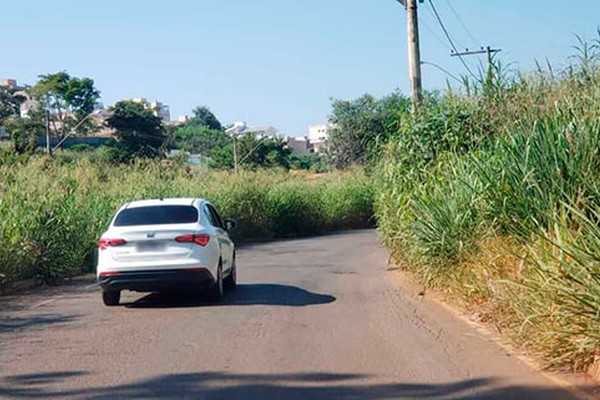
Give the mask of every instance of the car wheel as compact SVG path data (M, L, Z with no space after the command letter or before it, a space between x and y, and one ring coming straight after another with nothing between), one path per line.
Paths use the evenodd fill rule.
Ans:
M236 266L235 255L232 262L232 266L229 274L225 280L224 279L225 288L231 290L235 289L237 285L237 270Z
M103 291L102 295L103 301L106 306L116 306L119 304L120 300L120 291Z
M217 277L215 282L211 288L210 288L208 293L210 300L215 301L219 301L222 297L224 293L224 286L222 272L222 265L220 261L217 271Z

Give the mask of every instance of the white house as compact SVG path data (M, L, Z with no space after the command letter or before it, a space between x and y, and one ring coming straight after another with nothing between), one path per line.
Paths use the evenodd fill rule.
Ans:
M311 151L317 153L321 151L325 143L329 137L329 133L333 126L332 124L326 123L327 124L311 125L308 128L308 138L310 143Z

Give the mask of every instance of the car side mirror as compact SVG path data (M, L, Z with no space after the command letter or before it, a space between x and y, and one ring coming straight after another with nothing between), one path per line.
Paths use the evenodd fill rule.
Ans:
M227 231L231 231L235 229L237 226L237 222L234 220L230 218L226 218L224 222L225 222L225 228Z

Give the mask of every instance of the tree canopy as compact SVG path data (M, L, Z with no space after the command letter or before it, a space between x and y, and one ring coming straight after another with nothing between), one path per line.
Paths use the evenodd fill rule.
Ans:
M231 142L231 138L221 130L217 130L211 129L205 126L199 126L186 124L179 127L172 133L171 138L177 148L193 154L200 154L204 156L209 156L215 149L223 147Z
M186 124L188 126L194 126L205 127L214 130L222 130L222 126L220 122L208 107L204 106L199 106L192 111L193 115Z
M111 115L107 120L107 125L117 131L118 143L126 158L141 157L158 157L161 153L161 149L165 141L164 129L161 119L153 115L151 111L146 109L141 104L126 100L117 102L110 110Z
M283 140L278 138L258 138L251 134L247 134L238 138L236 143L238 158L238 166L251 168L264 167L268 168L281 167L286 169L290 167L290 151L286 146ZM231 142L225 146L214 150L211 155L211 159L210 166L214 168L234 168L233 144Z
M0 125L2 125L5 120L10 117L19 115L20 111L20 106L25 99L23 96L16 95L8 88L0 85Z
M31 88L31 92L36 99L41 102L43 108L49 111L50 117L50 127L54 135L62 138L66 135L86 117L90 113L94 110L94 106L101 93L94 86L94 81L89 78L79 78L70 76L67 72L62 71L57 73L40 76L40 80ZM90 129L91 121L87 124L83 124L78 128L79 132L83 132L87 129Z
M380 144L385 143L393 132L397 131L399 115L408 111L411 103L408 98L396 92L388 96L378 99L368 94L354 100L334 100L332 104L332 112L330 120L334 127L330 132L327 147L327 151L337 168L343 168L355 163L364 164L375 156L380 148Z

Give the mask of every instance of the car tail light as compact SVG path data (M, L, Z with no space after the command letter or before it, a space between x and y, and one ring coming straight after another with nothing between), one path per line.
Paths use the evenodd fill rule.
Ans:
M210 236L206 234L195 234L193 235L185 235L179 236L175 238L175 241L182 243L187 243L185 242L194 243L203 247L204 247L209 244Z
M127 243L124 239L100 239L97 245L100 250L105 250L109 247L121 246Z
M120 274L120 272L116 271L104 271L104 272L99 273L100 277L112 276Z

